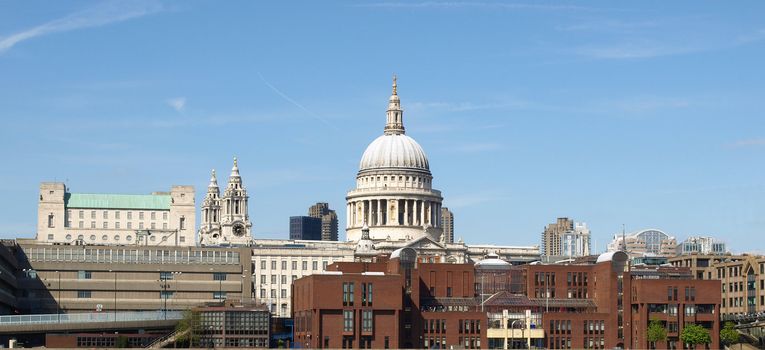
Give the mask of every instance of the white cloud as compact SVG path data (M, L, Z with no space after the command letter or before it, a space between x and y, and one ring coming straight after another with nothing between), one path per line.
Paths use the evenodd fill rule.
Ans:
M184 97L175 97L177 98L172 98L168 100L167 99L167 104L174 109L179 112L182 112L185 108L187 101L188 100Z
M83 28L96 27L140 17L155 13L162 10L162 5L156 2L136 1L110 1L88 9L74 13L69 15L8 36L0 37L0 54L4 53L12 48L17 44L30 39L49 34L74 30Z
M735 148L746 147L750 147L765 146L765 138L757 138L753 139L749 139L739 140L729 145L730 146Z

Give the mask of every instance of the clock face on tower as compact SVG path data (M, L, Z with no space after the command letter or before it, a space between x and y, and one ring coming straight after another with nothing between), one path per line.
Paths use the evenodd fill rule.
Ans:
M245 233L245 229L244 225L240 223L236 223L233 227L233 232L235 236L240 237L244 235Z

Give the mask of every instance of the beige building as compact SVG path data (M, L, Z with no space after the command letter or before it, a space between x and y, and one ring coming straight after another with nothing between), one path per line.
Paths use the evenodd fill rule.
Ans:
M181 246L195 246L195 209L194 188L190 186L173 186L169 192L155 192L148 195L70 193L64 183L53 183L45 182L40 185L38 208L38 222L36 240L41 243L71 244L108 245Z
M765 256L743 255L700 255L693 254L671 258L668 261L675 266L689 266L697 279L721 280L721 315L723 319L738 314L751 314L765 311Z
M218 248L135 246L94 246L38 244L32 241L19 240L19 255L24 272L18 283L21 293L18 299L18 307L28 313L41 313L103 311L171 310L186 309L213 302L219 302L225 300L237 303L251 300L250 250L246 248Z
M553 223L546 226L541 236L540 255L547 257L566 257L570 258L590 255L590 231L585 223L576 223L571 219L565 218L559 218Z
M448 243L454 243L454 214L446 207L441 207L441 220L442 224L444 241Z
M622 250L627 252L630 258L649 256L671 257L676 255L677 240L673 237L658 229L646 229L627 234L615 234L613 239L608 245L608 251L617 251Z

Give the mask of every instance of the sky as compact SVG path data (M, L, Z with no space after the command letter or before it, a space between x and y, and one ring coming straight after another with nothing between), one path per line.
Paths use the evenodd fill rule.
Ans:
M288 238L289 216L306 215L309 205L322 200L338 211L342 240L345 236L345 193L353 187L362 152L383 130L392 74L397 74L407 134L417 140L428 154L435 187L443 192L444 204L455 213L455 236L475 244L537 245L544 226L563 216L589 224L597 251L602 251L615 233L655 227L681 240L691 235L710 235L725 240L733 251L765 252L765 152L765 2L678 1L586 2L349 1L345 2L140 1L0 1L0 194L0 238L34 237L38 187L42 181L65 181L72 192L138 194L169 190L173 184L194 185L200 204L213 167L223 187L235 155L249 196L255 238Z

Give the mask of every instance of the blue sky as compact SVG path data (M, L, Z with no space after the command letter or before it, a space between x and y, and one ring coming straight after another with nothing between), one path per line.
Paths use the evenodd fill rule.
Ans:
M235 154L250 196L255 237L287 238L289 215L303 215L315 201L328 201L345 223L344 195L352 187L362 151L383 129L391 75L397 73L406 128L428 153L435 187L443 191L445 204L455 212L456 235L472 243L537 244L543 227L561 215L589 223L600 251L624 223L628 231L656 227L681 239L693 234L723 237L735 251L765 251L761 237L765 223L765 68L765 2L684 2L534 2L382 1L366 2L256 2L144 1L0 2L0 141L1 237L33 237L36 220L36 194L40 181L65 180L73 192L149 193L182 183L196 186L199 204L212 168L218 169L224 183Z

